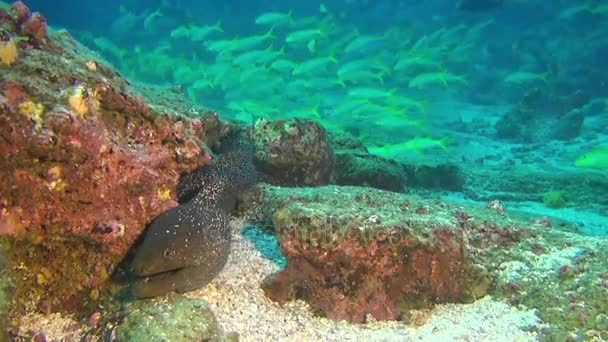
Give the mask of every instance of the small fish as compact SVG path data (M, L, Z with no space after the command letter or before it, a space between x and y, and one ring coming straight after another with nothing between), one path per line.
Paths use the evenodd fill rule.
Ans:
M294 62L286 59L278 59L273 62L270 66L271 69L274 70L282 72L291 72L298 65Z
M516 71L506 76L503 81L510 84L523 84L541 81L545 83L549 83L548 82L547 78L549 74L548 72L540 74L541 73L536 73L525 71Z
M384 128L389 128L396 129L408 127L414 127L418 128L423 127L425 122L420 119L411 119L406 117L400 116L383 116L378 119L374 121L375 124L383 127Z
M608 146L602 146L604 147L599 147L593 150L583 154L577 158L575 162L575 166L581 168L597 169L599 170L608 171Z
M360 52L364 51L366 47L368 47L373 44L384 39L384 37L371 36L367 35L362 35L355 37L352 41L348 43L344 50L347 53Z
M418 75L409 81L408 86L412 88L422 89L432 85L440 84L444 86L447 86L449 82L454 82L467 83L463 76L453 75L447 72L433 72L431 73L423 73Z
M316 39L313 39L308 42L307 47L308 51L312 54L315 54L316 52Z
M471 11L476 12L493 10L494 9L503 6L504 0L460 0L457 4L457 9L467 11Z
M199 26L194 25L190 26L179 26L170 32L170 37L176 39L182 38L186 38L196 42L205 40L209 35L215 32L224 32L221 27L221 23L219 20L215 25Z
M383 74L369 70L356 70L346 73L338 74L338 77L341 82L362 83L367 83L371 81L377 81L381 84L384 84Z
M325 70L327 65L331 63L335 64L338 63L337 59L331 55L327 57L321 57L312 59L307 61L300 64L292 70L292 75L299 75L311 73L321 70Z
M376 154L381 156L390 157L394 157L408 151L413 151L417 153L420 153L426 150L439 148L444 151L448 151L447 143L448 139L447 137L439 139L424 137L418 137L399 144L392 144L381 146L373 146L369 148L370 153Z
M389 98L393 97L397 90L395 89L388 91L380 89L363 87L359 87L357 88L352 88L348 93L349 97L362 98L366 98L370 99L375 98Z
M146 31L150 31L155 20L163 15L160 9L158 9L148 15L144 20L143 24L144 28Z
M215 32L219 32L220 33L224 32L221 26L221 21L217 21L214 25L208 25L200 27L194 25L191 29L191 39L194 41L201 41L205 40L206 37Z
M291 23L293 22L292 13L292 9L288 13L274 12L267 12L260 15L255 19L255 23L259 25L263 25L278 26Z
M307 42L320 36L324 35L320 29L308 29L304 30L301 30L293 32L287 35L284 42L293 44L301 42Z

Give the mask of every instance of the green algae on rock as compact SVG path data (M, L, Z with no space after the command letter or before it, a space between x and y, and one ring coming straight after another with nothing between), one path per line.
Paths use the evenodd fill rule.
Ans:
M230 333L226 334L219 325L215 317L205 301L194 299L190 299L180 295L175 295L159 300L138 301L130 304L125 318L116 328L116 334L119 341L173 341L177 342L206 341L218 342L223 341L238 341L238 336Z

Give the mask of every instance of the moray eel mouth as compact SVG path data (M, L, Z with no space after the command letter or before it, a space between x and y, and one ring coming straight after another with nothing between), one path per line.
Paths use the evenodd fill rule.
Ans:
M171 269L163 271L145 272L138 272L135 270L133 270L133 274L135 275L137 281L139 281L160 276L170 276L184 269L189 268L187 267L178 267L180 268Z

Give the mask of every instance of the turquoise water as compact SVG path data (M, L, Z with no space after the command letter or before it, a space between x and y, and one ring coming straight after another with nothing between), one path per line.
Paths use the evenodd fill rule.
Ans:
M417 168L423 166L458 170L458 180L448 181L453 172L439 172L438 180L410 182L403 192L423 194L456 202L484 205L498 199L508 211L568 222L568 231L599 239L608 235L608 24L608 5L600 1L547 1L506 0L500 5L481 6L492 1L464 1L480 8L470 8L457 1L285 1L111 1L29 1L30 8L43 12L51 26L67 28L75 38L99 54L131 81L162 86L181 92L198 104L215 110L223 118L248 124L262 118L271 120L297 117L317 121L331 134L347 134L359 140L371 154ZM242 233L267 257L283 268L286 263L273 236L250 227Z

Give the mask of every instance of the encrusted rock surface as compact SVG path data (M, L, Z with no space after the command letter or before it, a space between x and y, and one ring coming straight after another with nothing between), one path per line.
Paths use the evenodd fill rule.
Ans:
M213 313L205 301L198 299L190 299L180 295L174 295L167 298L151 301L140 301L129 304L124 320L115 328L115 334L119 341L198 341L218 342L223 341L238 341L238 336L234 334L226 334L219 325Z
M255 162L257 169L265 175L265 180L274 184L296 186L307 185L312 187L329 183L333 165L333 154L326 137L325 129L314 121L295 119L290 119L270 121L265 119L260 119L255 122L252 132L255 152Z
M336 151L335 155L334 182L340 185L350 185L367 186L380 189L398 192L404 191L408 179L401 165L394 161L388 160L371 154L351 151Z
M194 107L187 111L177 112L164 107L172 100L153 101L141 95L99 58L73 40L67 32L24 31L21 16L27 8L10 13L0 10L1 28L17 46L17 57L11 64L0 64L0 195L0 238L8 242L7 258L15 270L16 291L12 306L14 315L31 310L70 312L98 299L115 267L148 223L161 212L176 205L174 189L180 174L204 165L209 161L204 142L217 140L224 130L216 115Z
M332 318L360 322L370 315L378 319L400 319L408 316L409 309L429 307L434 303L449 301L464 302L489 294L514 304L537 310L539 317L548 324L537 332L551 340L573 338L607 337L608 318L605 313L608 308L608 240L583 236L574 233L573 224L555 218L539 217L506 209L499 211L491 207L450 202L365 188L329 186L311 189L264 186L251 193L247 203L242 204L247 217L267 227L274 225L274 231L287 260L286 268L265 280L265 291L269 297L282 303L294 299L305 299L317 313Z
M427 308L434 303L470 301L485 294L489 284L483 268L473 264L466 240L466 230L452 212L442 209L441 204L419 200L412 200L393 193L363 188L330 186L317 189L298 189L264 188L262 192L269 209L278 239L287 259L287 268L266 282L265 290L272 299L282 302L298 298L306 300L314 309L332 319L363 322L368 314L377 319L397 319L409 309Z

